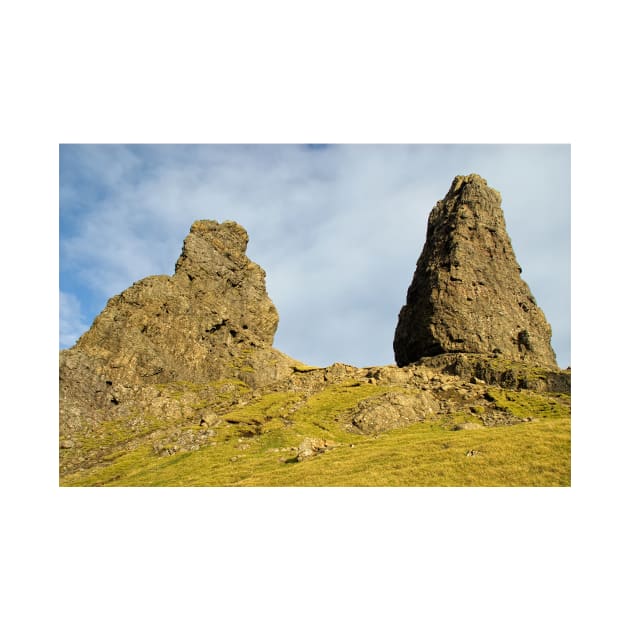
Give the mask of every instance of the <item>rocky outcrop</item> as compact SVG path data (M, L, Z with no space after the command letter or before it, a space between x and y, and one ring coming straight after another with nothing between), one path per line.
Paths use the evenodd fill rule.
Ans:
M434 207L429 217L426 241L408 291L406 304L400 312L394 340L395 362L402 367L424 358L448 353L486 354L556 369L555 354L550 344L551 329L528 286L523 280L505 225L500 194L488 186L486 180L475 174L455 177L447 196Z
M361 433L376 434L396 428L407 426L415 422L421 422L437 413L440 408L437 398L430 392L421 390L413 394L393 392L386 393L379 397L361 401L352 412L352 425L349 429L354 429Z
M104 369L114 380L127 383L163 383L177 380L204 381L234 376L246 381L268 381L278 378L286 370L285 357L270 349L278 322L278 314L266 292L264 271L245 255L248 238L245 229L233 222L196 221L192 226L172 276L152 276L137 282L117 296L111 298L88 332L81 337L71 352L80 352L102 363Z
M484 383L490 385L496 385L506 389L523 389L541 392L562 393L571 393L571 371L555 368L534 366L524 362L507 361L497 356L455 353L451 353L421 359L418 364L446 374L453 374L467 381Z
M60 402L62 421L72 426L104 409L112 409L134 396L146 385L181 381L199 383L228 378L236 378L251 386L261 386L287 376L296 362L271 347L278 322L278 314L266 292L264 271L245 255L248 237L244 228L233 222L197 221L192 226L172 276L152 276L141 280L110 300L90 328L73 348L60 352Z
M445 200L438 203L431 215L426 243L399 319L395 342L398 365L359 368L339 363L323 368L303 365L271 347L279 317L266 291L264 271L246 256L247 232L235 222L196 221L186 238L173 275L146 277L113 298L73 348L60 352L60 474L67 477L121 461L132 451L157 460L205 449L235 467L260 453L291 452L294 457L280 458L277 464L301 464L339 448L325 457L333 466L345 458L343 448L370 443L383 433L426 421L447 430L467 431L534 421L538 416L563 417L570 415L570 370L558 370L549 342L550 329L520 273L504 225L499 195L476 175L456 178ZM119 478L114 470L108 483Z

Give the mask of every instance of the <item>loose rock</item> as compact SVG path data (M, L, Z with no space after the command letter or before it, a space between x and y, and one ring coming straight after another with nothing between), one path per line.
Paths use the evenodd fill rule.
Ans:
M297 448L297 460L301 462L301 461L322 453L330 449L333 445L325 440L318 438L309 438L304 439Z

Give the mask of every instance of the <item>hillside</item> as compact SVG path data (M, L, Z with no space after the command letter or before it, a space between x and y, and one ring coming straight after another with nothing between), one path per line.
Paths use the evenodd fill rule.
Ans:
M561 393L510 390L478 381L474 384L424 367L361 369L338 365L295 374L283 384L255 391L239 380L212 381L205 384L175 383L155 387L153 394L170 413L133 413L96 426L61 451L61 485L153 485L198 486L213 485L314 486L453 485L457 486L570 485L570 395ZM431 411L420 417L413 405L421 391L432 404Z
M325 368L309 367L271 347L279 317L265 290L265 272L245 256L248 237L244 229L234 222L196 221L186 239L173 276L147 277L112 299L73 348L60 352L60 485L205 486L459 486L570 485L570 371L558 369L550 343L551 329L521 276L503 221L499 194L477 175L455 178L450 191L431 213L427 237L393 340L398 365L360 368L337 363Z

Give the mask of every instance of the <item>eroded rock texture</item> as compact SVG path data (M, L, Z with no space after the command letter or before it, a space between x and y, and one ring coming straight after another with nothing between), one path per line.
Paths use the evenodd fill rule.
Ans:
M266 292L264 271L245 255L248 237L244 228L233 222L197 221L192 226L172 276L151 276L137 282L111 300L74 347L60 352L60 404L62 420L118 405L138 390L138 386L180 381L197 383L226 378L237 378L252 386L263 385L290 374L293 360L271 347L278 322L278 314Z
M399 366L408 365L422 358L447 353L469 353L501 355L506 358L556 368L555 354L550 344L551 329L528 286L523 280L505 225L500 193L488 186L486 180L475 174L455 178L446 197L437 203L429 217L426 241L407 294L407 302L400 312L394 340L395 359Z

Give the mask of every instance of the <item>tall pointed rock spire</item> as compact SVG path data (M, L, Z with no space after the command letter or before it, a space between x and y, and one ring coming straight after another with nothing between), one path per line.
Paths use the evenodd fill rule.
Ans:
M500 194L477 174L455 177L445 198L437 203L429 217L426 241L407 294L407 302L400 312L394 340L395 360L400 367L426 357L446 353L498 354L506 358L556 368L555 354L550 344L551 328L527 285L520 276L522 270L517 262L505 225Z

